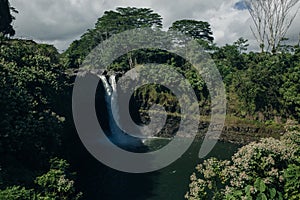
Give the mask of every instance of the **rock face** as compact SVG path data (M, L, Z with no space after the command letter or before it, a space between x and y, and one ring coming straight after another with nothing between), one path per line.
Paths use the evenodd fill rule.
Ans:
M257 141L261 138L268 137L272 137L279 138L284 131L283 129L279 128L270 127L261 122L252 121L248 122L241 120L237 120L237 122L233 120L233 122L226 122L219 140L224 141L240 144L245 144L249 143L253 141ZM115 124L110 121L111 115L110 117L111 111L116 113L116 109L109 110L108 107L117 107L112 105L106 106L104 105L114 103L110 101L113 96L113 91L117 89L112 87L114 85L115 77L111 76L109 82L105 76L101 77L102 84L99 84L97 91L96 100L96 109L98 114L98 118L102 128L110 134L111 130L115 128ZM130 109L131 119L138 124L142 125L146 125L150 123L150 116L148 112L142 109L147 109L145 102L140 101L133 98L129 105ZM163 127L154 137L161 137L170 138L174 136L177 132L179 130L181 117L176 111L174 108L174 113L168 113L165 125ZM206 115L203 120L199 122L199 133L198 137L203 138L206 132L209 125L209 119Z
M263 123L255 125L247 123L239 123L234 124L230 123L225 123L221 136L218 140L239 144L247 144L251 142L260 140L261 138L272 137L279 138L282 133L285 132L283 128L275 128L264 125ZM161 132L156 136L160 137L173 137L179 129L180 121L180 117L168 116L167 121L164 127ZM198 137L203 138L206 132L209 125L209 121L200 121L198 130L199 134ZM142 113L141 116L142 122L146 122L149 120L147 113Z
M241 125L243 126L225 126L222 133L221 138L222 141L226 141L239 144L247 144L254 141L258 141L262 138L272 137L279 138L283 130L273 129L265 127L253 127L247 126Z

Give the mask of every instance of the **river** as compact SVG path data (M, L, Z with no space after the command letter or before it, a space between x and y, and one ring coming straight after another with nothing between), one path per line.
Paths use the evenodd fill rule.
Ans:
M185 154L171 165L156 172L141 174L132 174L120 172L103 165L94 159L84 164L88 167L85 171L80 173L81 185L82 191L85 195L85 199L92 200L171 200L183 200L184 196L188 189L189 181L190 176L195 169L196 165L204 161L198 158L198 154L202 141L200 140L196 140ZM230 143L218 142L212 151L207 157L215 157L221 159L229 159L237 150L239 146ZM165 145L168 141L164 139L154 139L146 142L150 150L156 150Z
M79 187L84 194L85 199L90 200L182 200L188 189L189 181L190 176L195 169L196 165L202 162L198 157L199 150L203 140L197 139L190 147L178 160L163 169L155 172L140 174L133 174L120 172L105 166L87 154L82 159L82 161L78 167L79 182ZM116 77L112 75L109 82L104 75L99 77L103 83L105 94L105 100L108 114L107 115L108 122L110 129L110 138L120 143L131 144L124 141L132 141L121 130L114 121L119 119L119 106L117 103L117 96ZM221 159L229 159L236 151L239 146L229 143L219 142L207 157L215 157ZM159 149L169 142L169 139L155 138L149 139L144 143L145 147L148 151L154 151ZM124 147L130 149L131 145Z

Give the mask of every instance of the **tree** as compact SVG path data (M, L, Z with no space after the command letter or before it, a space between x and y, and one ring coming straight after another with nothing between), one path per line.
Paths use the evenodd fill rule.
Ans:
M266 49L267 51L271 50L275 54L281 42L284 38L286 34L297 14L298 10L293 12L293 9L300 0L246 0L246 4L252 19L254 23L254 28L250 27L252 32L260 46L262 53Z
M59 152L62 135L62 127L64 119L56 113L61 112L57 107L57 100L63 86L62 80L63 74L63 70L58 62L58 52L53 46L41 44L41 45L28 41L10 40L0 45L1 52L0 57L0 155L1 158L0 163L1 170L0 177L5 184L25 182L31 181L32 175L45 166L48 160L48 158ZM16 172L16 170L23 175L19 177Z
M243 70L237 71L233 76L232 84L234 91L234 93L238 95L238 99L243 102L238 108L243 115L247 115L252 117L256 115L255 119L260 115L260 120L271 119L280 114L282 114L282 109L281 100L282 96L279 92L282 82L282 74L286 66L283 62L285 57L281 58L280 56L276 55L272 55L268 53L251 53L244 56L244 61L245 65Z
M285 191L285 198L291 200L295 200L300 199L300 164L300 159L298 159L298 163L294 164L290 164L288 168L285 170L284 175L287 181L286 181L284 189Z
M267 138L263 139L259 142L254 142L240 148L237 153L232 156L230 160L221 161L215 158L211 158L206 160L201 164L196 167L197 173L192 173L190 188L185 197L190 200L211 199L219 200L248 199L299 199L299 180L300 176L299 171L299 145L300 133L296 131L292 131L283 136L279 140L272 138Z
M11 200L79 200L82 196L81 192L77 193L76 191L74 179L76 174L69 171L70 165L64 160L55 158L50 160L50 165L51 163L50 169L47 173L43 174L35 179L35 184L38 186L34 189L26 189L25 187L17 186L12 186L0 191L0 199Z
M210 24L207 22L193 20L189 20L185 19L184 20L180 20L173 23L169 30L178 31L183 33L189 36L195 38L193 39L203 40L209 43L212 43L214 39L212 35L213 34L210 27Z
M15 30L13 28L11 24L14 19L15 19L13 15L12 17L10 10L16 13L18 12L12 7L10 7L8 0L0 0L0 34L1 32L4 36L7 35L12 36L15 34Z
M0 199L11 200L32 200L34 195L33 190L27 190L26 188L18 186L11 186L13 187L8 187L4 190L0 190Z
M219 48L214 52L213 57L215 58L215 62L218 63L223 60L222 65L228 65L232 68L239 69L241 69L245 67L245 62L242 54L241 53L242 50L247 47L242 46L245 44L236 44L236 42L232 45L227 44L224 46Z
M96 24L94 29L89 30L85 34L81 36L81 39L73 42L64 54L67 67L78 68L84 59L89 53L93 49L100 43L115 34L128 30L138 28L162 28L162 18L159 14L155 13L151 9L147 8L142 8L128 7L124 8L120 7L113 11L105 11L103 16L99 18Z
M36 178L35 182L39 187L40 192L38 192L37 197L42 200L42 199L47 200L45 199L60 200L76 200L80 199L82 194L80 193L76 193L76 190L74 185L75 183L73 179L76 174L69 171L70 165L64 160L56 158L50 160L50 162L51 166L49 171L41 176Z
M152 9L146 8L125 7L127 8L118 7L115 11L108 11L104 12L104 15L100 18L98 20L96 24L96 29L100 30L105 35L103 36L109 37L110 35L119 33L128 30L138 28L144 28L148 27L153 28L162 28L162 19L160 15L156 13L154 13Z
M283 84L281 85L280 92L283 96L283 105L288 108L287 109L287 113L290 117L292 116L296 118L296 119L300 119L300 69L300 64L299 64L294 67L289 68L286 73L282 74L283 80Z
M241 37L242 38L240 38L235 42L232 44L237 47L240 53L244 52L242 51L247 51L249 44L248 45L248 40Z

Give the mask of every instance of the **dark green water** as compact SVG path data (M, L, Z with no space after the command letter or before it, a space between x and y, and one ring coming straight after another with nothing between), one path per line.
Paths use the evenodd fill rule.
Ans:
M175 162L169 166L159 171L159 174L155 178L154 182L155 184L152 192L153 196L146 197L145 199L152 200L159 200L163 199L170 200L182 200L185 194L188 189L190 175L193 173L196 165L203 161L198 158L199 151L202 141L196 141L184 155L179 159ZM219 142L208 156L209 157L215 157L221 159L229 159L237 150L238 146L230 143ZM151 144L152 146L161 145L163 141L155 141Z
M95 200L99 199L104 200L170 200L182 200L188 188L189 182L189 178L195 169L196 165L203 161L198 158L198 154L202 141L195 141L186 153L178 160L169 166L156 172L141 174L132 174L120 172L104 166L97 161L93 160L89 162L85 163L87 168L81 175L80 179L82 179L84 184L81 187L85 195L85 199L91 200ZM215 157L221 159L228 159L237 151L238 147L237 145L229 143L219 142L207 157ZM158 149L165 145L169 140L157 139L146 142L152 150Z

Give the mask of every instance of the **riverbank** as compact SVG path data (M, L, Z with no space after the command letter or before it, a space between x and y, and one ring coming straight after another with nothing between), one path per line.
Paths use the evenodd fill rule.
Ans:
M274 138L279 139L281 135L286 134L288 124L272 122L268 121L264 122L263 121L251 120L227 115L225 121L222 133L218 141L228 142L241 145L245 145L251 142L258 141L263 138L273 137ZM167 121L162 131L155 136L160 137L173 137L176 133L179 127L180 119L180 114L172 113L168 113ZM199 125L199 134L197 138L201 139L204 137L210 122L210 116L200 116ZM144 123L149 121L149 117L146 111L140 111L141 115L141 118Z
M274 123L270 123L262 122L254 120L249 120L236 117L232 116L227 116L225 122L225 123L220 139L222 141L238 144L245 145L251 142L258 141L263 138L273 137L274 138L279 139L281 135L283 135L286 131L285 125L284 124Z

